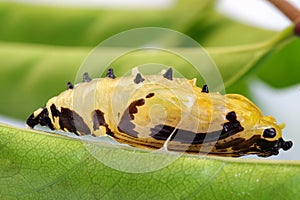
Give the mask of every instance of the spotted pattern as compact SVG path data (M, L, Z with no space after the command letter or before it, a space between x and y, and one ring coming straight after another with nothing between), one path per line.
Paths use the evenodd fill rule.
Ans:
M118 130L131 136L137 138L139 133L134 130L135 126L136 125L132 122L134 119L134 113L135 115L138 111L138 106L141 106L145 104L145 99L140 99L133 101L124 112L123 116L122 116L118 126Z
M118 130L123 133L129 135L133 137L138 138L138 132L134 130L135 126L135 125L133 122L134 118L134 114L138 113L138 107L143 106L145 103L145 99L139 99L134 101L133 101L124 112L118 125ZM145 98L147 99L151 98L156 94L152 93L148 93Z
M99 110L95 110L92 114L93 122L93 129L94 131L98 130L100 126L101 126L105 127L106 131L106 134L111 135L111 131L112 132L105 120L104 115L104 113L103 112Z
M43 108L41 112L36 116L33 114L32 113L26 121L26 123L29 127L34 128L36 125L40 124L42 126L47 126L52 130L54 130L54 127L49 116L48 110L45 108Z
M83 118L74 111L71 110L67 108L61 108L61 111L58 110L54 104L52 104L50 108L51 110L53 119L58 118L59 120L60 129L75 133L77 135L88 135L92 133L84 121Z

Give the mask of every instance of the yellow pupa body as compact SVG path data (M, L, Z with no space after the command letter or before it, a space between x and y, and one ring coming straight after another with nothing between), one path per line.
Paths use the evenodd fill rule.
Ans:
M278 125L272 116L263 116L261 111L249 100L243 96L236 94L222 95L218 93L209 93L207 86L200 88L196 86L196 80L190 80L172 77L172 70L171 68L162 75L147 75L142 77L140 73L115 79L112 69L108 71L106 78L90 79L85 72L83 82L74 86L68 83L68 89L57 96L50 99L44 107L37 110L27 119L27 125L33 128L37 124L47 126L53 130L60 130L74 133L78 135L90 135L98 136L109 135L118 142L137 147L158 149L166 146L168 150L192 153L205 153L223 156L232 156L236 157L249 154L254 154L265 157L278 154L279 149L287 150L292 147L292 142L282 140L282 133L283 125Z

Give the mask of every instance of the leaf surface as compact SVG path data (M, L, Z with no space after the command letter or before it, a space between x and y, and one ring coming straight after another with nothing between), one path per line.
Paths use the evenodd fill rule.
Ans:
M300 187L300 162L247 159L238 159L211 157L201 157L190 155L184 155L176 159L165 167L145 173L131 173L117 170L109 167L101 162L102 158L112 163L117 162L135 168L137 163L141 164L140 169L150 166L156 161L163 161L175 155L166 153L154 154L129 147L118 147L104 143L84 142L78 139L71 139L67 137L43 132L14 128L1 124L0 129L0 195L1 199L121 199L204 199L266 199L275 198L294 199L298 194ZM91 147L96 147L98 154L91 154ZM134 155L140 159L136 160L129 159Z

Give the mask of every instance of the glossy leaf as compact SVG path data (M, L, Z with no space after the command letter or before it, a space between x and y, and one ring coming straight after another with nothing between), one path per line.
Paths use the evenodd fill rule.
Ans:
M167 166L160 169L145 173L132 173L121 171L109 167L98 160L105 159L113 163L119 160L126 160L129 167L133 148L125 147L116 148L116 146L103 143L88 143L92 146L87 148L87 143L80 140L48 133L14 128L0 124L0 199L7 199L139 199L147 199L151 198L158 199L265 199L276 198L293 199L297 196L300 189L300 162L244 159L236 159L212 157L201 157L190 155L183 155ZM134 151L135 156L140 155L140 170L158 160L170 159L172 155L167 153L155 154L147 154L147 152L136 149ZM97 145L98 157L94 157L90 152L90 147Z

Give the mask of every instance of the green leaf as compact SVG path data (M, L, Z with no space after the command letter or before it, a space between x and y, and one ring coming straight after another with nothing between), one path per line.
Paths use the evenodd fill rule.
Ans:
M197 41L203 46L208 47L234 46L247 45L258 43L264 41L266 41L274 36L276 32L268 30L258 28L244 24L228 18L220 14L213 10L208 10L209 16L204 19L202 18L195 18L191 24L190 28L184 32Z
M300 40L298 39L293 42L288 44L280 49L277 49L264 64L262 68L258 68L257 73L256 73L260 79L264 81L273 87L282 88L298 84L300 83L300 60L299 58Z
M61 90L66 88L66 81L73 80L78 68L90 50L83 48L54 47L39 45L28 45L5 43L0 43L1 74L0 85L1 96L0 101L0 113L19 118L24 119L38 106L42 106L45 104L46 100L55 95Z
M178 31L185 32L190 23L199 18L203 20L207 17L208 11L212 11L214 1L210 0L203 0L200 2L197 0L183 1L185 0L178 0L175 5L170 8L162 9L117 9L73 8L53 6L48 6L1 2L0 5L0 22L2 25L0 28L0 40L5 41L11 41L25 43L34 43L69 46L96 46L102 41L111 36L130 29L148 26L151 27L161 27L170 28Z
M48 99L66 88L66 82L74 79L80 65L91 50L90 48L80 47L63 47L44 45L33 45L4 43L0 43L1 74L0 85L0 89L5 97L0 99L0 113L19 118L24 119L34 110L44 105ZM217 66L222 76L225 86L230 85L244 75L251 69L269 53L278 47L287 44L292 37L292 28L289 28L267 41L250 45L246 45L229 47L217 47L205 48ZM193 71L190 63L175 55L157 52L150 55L144 52L138 52L126 57L122 57L113 63L111 67L117 67L120 75L137 65L154 62L173 67L188 78L198 77L198 86L204 84L203 80L196 71ZM176 49L183 54L201 60L198 53L191 49L183 49ZM117 55L122 50L115 48L102 52L106 56ZM98 70L94 66L93 70ZM20 100L21 96L22 102Z
M255 68L261 65L264 61L268 59L269 54L292 42L295 38L293 34L293 26L291 26L274 36L270 39L263 42L255 43L247 45L235 46L230 47L210 48L206 48L209 54L216 63L222 75L225 85L229 86Z
M300 189L300 162L247 159L237 159L188 155L184 155L176 159L165 167L145 173L132 173L121 171L111 168L104 164L103 160L115 163L127 164L128 169L138 167L142 170L150 166L155 162L169 159L175 156L167 153L148 154L150 152L128 147L118 147L105 143L85 142L81 140L43 132L13 128L0 123L0 199L147 199L151 198L158 199L264 199L276 198L293 199L297 196ZM95 147L98 153L96 158L91 152L91 147ZM131 156L139 159L134 161Z
M292 36L292 29L288 29L277 35L272 32L250 27L230 20L216 13L213 9L213 1L206 0L193 4L181 0L174 7L154 12L150 10L141 11L135 10L110 10L52 7L11 3L0 3L0 20L3 25L0 29L0 49L1 69L0 90L4 98L0 98L0 113L14 117L24 119L36 108L44 105L49 98L64 90L67 81L73 80L80 65L87 56L94 45L110 36L121 31L141 26L154 26L170 28L186 33L207 46L206 48L220 70L226 87L231 85L257 65L258 62L273 50ZM174 68L189 78L197 77L199 85L205 83L196 71L186 71L190 64L172 56L164 56L158 54L151 57L145 56L132 57L132 59L121 59L113 66L122 66L123 73L136 64L143 64L147 61L162 62ZM200 56L195 54L192 49L182 49L183 53L193 57ZM115 54L120 50L116 49L111 53ZM119 24L126 19L128 23ZM42 43L48 45L35 44L33 43ZM70 45L68 47L56 45Z
M16 3L0 2L0 22L4 25L0 27L0 40L23 43L33 43L70 46L95 46L104 40L111 36L130 29L142 27L162 27L172 29L186 34L193 38L204 46L231 46L235 45L248 44L265 40L272 36L274 32L245 25L229 19L217 13L214 9L215 0L189 0L191 1L178 0L174 5L169 8L161 9L101 9L73 8L24 4Z

